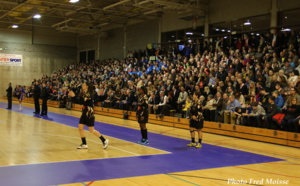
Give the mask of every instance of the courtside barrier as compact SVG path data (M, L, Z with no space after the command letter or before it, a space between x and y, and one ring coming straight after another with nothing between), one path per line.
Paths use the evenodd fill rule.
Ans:
M298 133L288 132L276 130L267 129L251 127L237 125L212 122L205 121L203 131L205 132L223 135L241 138L271 143L289 146L296 147L300 147L300 134ZM167 116L160 117L151 113L149 116L149 123L166 126L174 127L184 129L189 129L189 119ZM125 111L121 110L101 107L94 107L95 114L103 115L112 117L123 118ZM136 120L136 112L128 111L128 120ZM48 106L53 107L59 107L59 101L48 101ZM76 104L72 104L72 110L81 111L82 105ZM30 103L34 103L33 98L24 98L23 102ZM17 101L17 98L13 98L14 101Z

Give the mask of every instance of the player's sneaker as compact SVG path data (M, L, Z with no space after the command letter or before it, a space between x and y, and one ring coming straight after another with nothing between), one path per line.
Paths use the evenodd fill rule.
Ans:
M142 139L136 143L140 144L143 144L145 141L145 139Z
M109 141L110 140L106 139L103 144L103 149L106 149L108 146Z
M145 141L141 142L141 144L146 145L150 144L149 143L149 141L147 140L143 140Z
M201 143L199 143L194 147L199 148L201 148L202 147Z
M76 148L78 149L88 149L88 145L86 144L81 144L81 145Z
M192 143L187 144L188 147L191 147L196 146L196 143L190 142Z

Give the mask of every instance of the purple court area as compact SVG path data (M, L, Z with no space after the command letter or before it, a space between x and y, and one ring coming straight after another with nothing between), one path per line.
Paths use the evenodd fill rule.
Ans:
M188 140L181 139L157 134L153 133L149 133L150 146L159 149L170 152L171 154L152 155L128 157L105 159L64 162L16 166L8 166L0 167L0 185L11 185L15 186L22 185L38 186L63 184L83 182L129 177L150 175L206 169L268 162L281 161L281 159L246 152L207 144L203 144L203 149L190 148L186 147ZM95 128L99 130L105 135L124 140L129 141L134 143L140 139L140 131L134 129L102 123L96 121ZM41 118L77 128L79 118L49 112L47 117L42 117ZM13 105L12 111L36 117L41 117L33 114L33 109L24 107L23 111L18 111L16 105ZM6 108L6 104L0 102L0 108ZM95 117L101 117L99 114Z

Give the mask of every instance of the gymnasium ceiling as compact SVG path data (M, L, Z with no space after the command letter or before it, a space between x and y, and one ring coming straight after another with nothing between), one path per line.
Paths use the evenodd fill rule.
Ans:
M12 29L12 25L18 25L18 30L31 31L36 27L41 27L55 29L59 31L83 34L91 34L114 28L146 21L156 19L165 13L174 13L179 18L187 20L191 20L196 16L203 16L206 9L208 0L81 0L76 3L70 3L69 0L0 0L0 29ZM40 14L42 18L38 19L32 18L36 14Z

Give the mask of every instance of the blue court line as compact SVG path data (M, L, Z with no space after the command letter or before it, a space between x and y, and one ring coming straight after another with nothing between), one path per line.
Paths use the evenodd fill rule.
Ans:
M169 173L197 170L250 164L261 163L276 161L281 161L281 159L261 155L222 147L207 144L203 144L203 148L199 149L186 147L187 140L177 138L153 133L149 133L150 146L159 149L170 152L172 154L149 155L129 157L105 159L87 160L67 162L58 162L52 163L17 166L12 166L0 167L0 185L22 185L26 179L26 184L32 186L55 185L71 183L81 183L90 181L111 179ZM129 141L134 143L140 139L140 131L124 127L99 122L95 122L95 128L105 135L124 140ZM40 118L47 120L52 121L77 128L79 118L49 112L48 117ZM25 107L22 111L12 110L13 111L32 116L40 117L32 114L33 109ZM0 108L5 108L6 104L0 102ZM78 143L80 143L80 139L78 136ZM99 114L95 117L101 117Z

